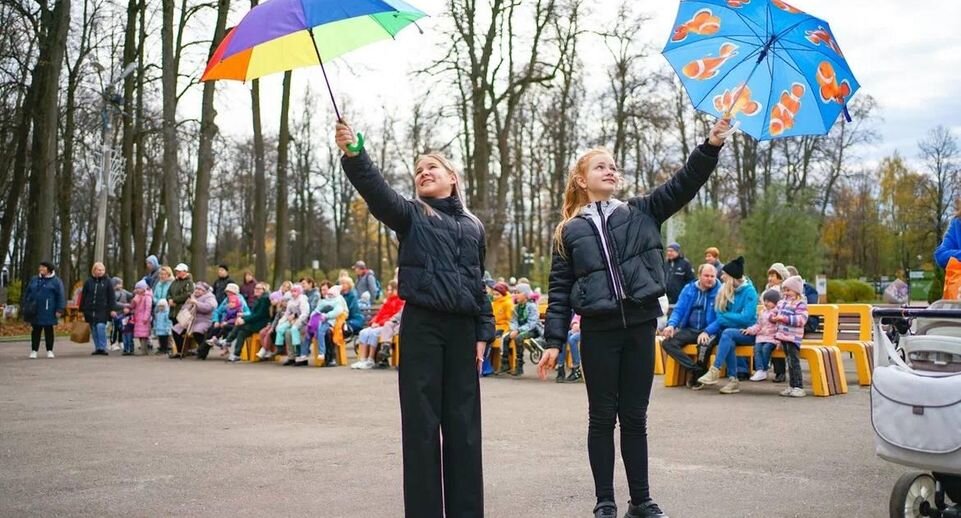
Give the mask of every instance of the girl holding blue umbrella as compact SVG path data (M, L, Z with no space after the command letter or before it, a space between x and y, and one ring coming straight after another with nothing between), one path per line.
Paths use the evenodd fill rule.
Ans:
M694 198L716 167L719 153L731 125L724 118L713 126L708 139L692 152L685 166L664 184L647 195L634 197L623 203L615 198L621 178L610 152L596 148L580 157L571 171L565 192L562 219L555 232L545 333L548 346L538 366L541 379L553 370L574 313L581 315L581 356L589 402L588 453L594 479L597 502L593 512L596 518L617 517L614 489L614 425L620 421L622 453L630 495L626 518L666 517L651 497L648 476L647 411L653 379L656 319L663 315L657 298L665 294L666 283L662 266L663 246L660 231L661 225Z

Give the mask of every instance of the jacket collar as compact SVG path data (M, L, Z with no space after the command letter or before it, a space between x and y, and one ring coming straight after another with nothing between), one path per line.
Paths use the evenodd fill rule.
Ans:
M443 198L421 198L421 200L435 210L450 215L455 216L464 214L464 207L458 197L454 196Z
M592 202L581 208L581 215L591 218L592 217L596 217L600 214L598 211L598 203L606 219L611 213L625 203L613 198L607 201L597 202Z

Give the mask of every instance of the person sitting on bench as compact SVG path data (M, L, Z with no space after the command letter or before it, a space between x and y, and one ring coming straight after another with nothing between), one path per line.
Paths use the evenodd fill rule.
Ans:
M698 278L684 287L666 326L662 331L662 335L665 339L661 345L664 351L677 361L679 365L688 370L691 375L688 380L688 386L693 386L693 382L707 371L707 365L700 365L682 351L685 346L697 343L697 337L716 319L715 306L715 299L719 289L716 268L710 264L702 264L698 269Z

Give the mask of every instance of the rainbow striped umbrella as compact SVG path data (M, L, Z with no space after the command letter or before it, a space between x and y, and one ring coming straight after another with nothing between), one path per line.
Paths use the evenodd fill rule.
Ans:
M246 81L270 74L313 65L321 65L337 118L341 119L323 63L376 41L392 37L427 14L401 0L269 0L251 9L236 27L228 32L209 61L201 81L224 79Z

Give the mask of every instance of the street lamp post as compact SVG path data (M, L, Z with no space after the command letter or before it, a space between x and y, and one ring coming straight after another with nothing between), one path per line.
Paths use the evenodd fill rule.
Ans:
M102 149L100 177L100 190L98 204L97 226L94 255L95 262L103 262L105 257L105 246L106 220L110 183L112 150L109 141L109 135L112 116L111 108L123 106L124 100L120 95L112 92L113 85L123 80L136 70L136 62L131 62L123 70L117 79L105 87L101 93L102 101L101 119L102 125ZM92 66L102 71L104 67L95 61Z

